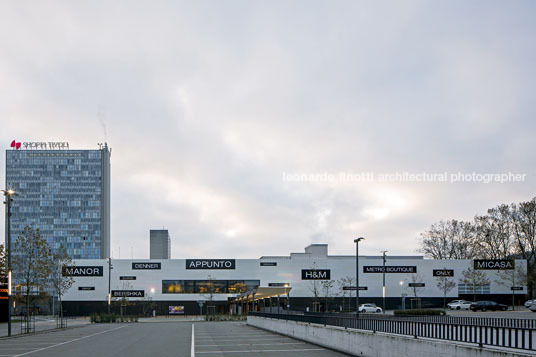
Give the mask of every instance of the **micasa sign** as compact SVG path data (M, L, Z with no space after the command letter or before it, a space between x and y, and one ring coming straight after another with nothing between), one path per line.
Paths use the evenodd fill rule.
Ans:
M515 266L515 262L512 260L488 259L490 260L478 259L474 259L474 269L477 270L513 270Z
M235 269L235 259L186 259L186 269L202 269L206 270L215 269L221 270L226 269Z
M85 277L103 277L103 266L65 266L62 270L62 276Z

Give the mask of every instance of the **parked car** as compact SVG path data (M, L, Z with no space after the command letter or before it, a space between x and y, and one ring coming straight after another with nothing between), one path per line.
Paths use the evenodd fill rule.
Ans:
M524 305L526 308L530 308L530 305L534 303L536 303L536 299L531 299L533 300L527 300L524 304Z
M454 310L469 310L472 303L468 301L462 300L457 300L452 302L447 305L449 309Z
M534 301L533 303L529 305L529 309L533 312L536 312L536 300L532 300Z
M359 306L359 311L362 313L368 312L371 313L381 313L383 310L379 307L374 304L363 304Z
M470 310L475 311L476 311L480 310L484 312L488 310L495 311L506 311L508 307L506 305L495 303L497 302L489 301L478 301L470 304Z
M449 309L452 304L457 304L461 302L463 302L466 300L454 300L450 302L447 305L447 306Z

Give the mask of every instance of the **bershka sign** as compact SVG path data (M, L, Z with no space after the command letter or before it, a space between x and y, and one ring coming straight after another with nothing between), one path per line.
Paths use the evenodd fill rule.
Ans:
M417 267L415 266L386 266L385 269L385 273L417 273ZM363 272L366 273L383 273L383 266L364 266L363 268Z
M433 272L433 276L436 277L453 277L454 275L454 270L446 269L434 269Z
M160 270L161 268L161 263L149 263L137 262L133 262L132 265L132 269L135 270Z
M515 266L515 262L512 260L500 260L496 259L494 260L474 259L474 269L477 270L513 270Z
M112 290L111 295L112 293L112 297L144 297L144 290Z
M63 267L62 272L62 276L85 277L103 277L103 266L73 266L71 267Z
M186 269L217 269L221 270L228 269L235 269L235 259L186 259Z
M329 269L325 270L320 270L316 269L314 270L308 269L310 270L302 269L302 280L329 280L330 278L330 271Z
M136 280L136 276L120 276L120 280Z

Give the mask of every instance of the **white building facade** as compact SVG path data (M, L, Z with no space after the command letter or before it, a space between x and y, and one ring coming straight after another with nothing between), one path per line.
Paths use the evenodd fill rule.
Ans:
M63 298L66 311L79 315L106 309L109 287L113 302L123 298L140 303L151 301L160 315L167 312L169 306L183 306L185 314L199 314L199 301L213 301L220 313L229 311L231 300L241 294L263 287L290 287L289 298L281 303L281 307L304 311L312 308L313 303L322 304L320 310L341 310L350 308L349 297L355 297L355 291L343 290L343 286L355 286L356 256L330 256L327 244L314 244L306 247L304 253L292 253L288 256L264 256L258 259L111 259L111 268L108 260L75 260L75 266L68 273L73 275L75 282ZM406 300L419 300L423 307L442 307L444 292L438 286L441 279L449 279L457 285L445 294L449 300L460 298L473 299L473 287L461 282L464 271L476 268L487 278L487 283L476 286L475 292L477 299L511 303L513 293L516 300L523 301L526 294L526 285L518 283L524 279L514 276L526 270L526 260L506 261L438 260L425 259L421 256L387 256L385 264L385 295L387 308L402 308L402 297ZM359 256L359 270L360 302L374 302L381 307L383 300L383 256ZM333 281L332 286L326 290L325 286L324 281Z

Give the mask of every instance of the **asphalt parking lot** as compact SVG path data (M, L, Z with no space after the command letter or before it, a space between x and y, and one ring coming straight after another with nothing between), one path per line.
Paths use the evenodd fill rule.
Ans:
M195 356L223 356L227 357L260 356L317 356L327 357L348 356L345 354L333 351L321 347L253 327L249 326L244 323L226 322L216 322L214 323L196 323L194 326Z
M178 322L175 323L98 324L34 334L0 339L0 356L4 357L31 356L47 357L58 356L71 356L82 357L131 356L135 357L148 356L190 356L191 342L191 322Z
M64 356L91 357L126 356L133 357L160 356L164 357L223 356L227 357L238 356L311 356L334 357L347 355L249 326L242 322L214 322L168 321L164 320L160 322L152 322L121 324L96 324L0 339L0 357L37 356L41 357Z

